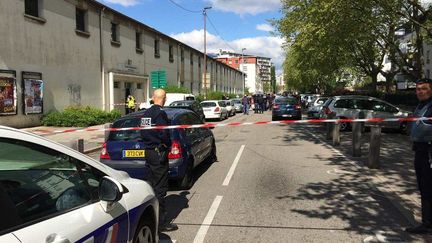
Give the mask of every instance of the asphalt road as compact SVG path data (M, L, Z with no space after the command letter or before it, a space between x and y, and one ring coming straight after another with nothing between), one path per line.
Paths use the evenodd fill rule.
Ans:
M318 139L305 124L267 125L214 128L217 144L218 162L203 164L195 170L196 182L189 191L178 191L172 186L167 197L168 217L179 226L179 230L159 235L162 242L390 242L418 242L422 241L404 233L403 229L410 225L389 200L371 186L365 175L346 158ZM234 121L241 122L248 122L272 119L269 112L262 114L253 114L246 116L239 114L221 123Z

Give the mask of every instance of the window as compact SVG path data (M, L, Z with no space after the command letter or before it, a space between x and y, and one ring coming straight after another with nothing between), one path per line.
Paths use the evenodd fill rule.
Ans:
M190 56L190 65L193 65L194 61L193 63L193 54L191 51Z
M72 209L78 208L98 201L98 186L104 174L88 165L72 157L46 147L40 145L14 139L0 138L0 198L3 203L0 209L0 213L3 223L0 229L0 233L21 225L44 220L48 217L53 217Z
M137 89L142 89L142 83L137 83Z
M169 60L170 62L174 62L173 51L173 45L169 45Z
M157 58L161 57L160 56L160 43L159 39L155 39L154 42L154 56Z
M115 23L112 22L111 25L111 41L115 42L119 42L119 25Z
M136 49L142 50L140 49L142 49L142 45L141 36L142 36L141 32L137 31L136 32L136 36L135 34L136 40Z
M341 99L337 101L336 101L334 105L335 108L344 108L348 109L352 108L353 104L352 100L345 99Z
M125 82L124 84L124 88L127 89L131 89L132 87L132 83L129 82Z
M120 82L114 81L113 85L115 89L116 87L116 89L119 88L120 84L118 83Z
M181 56L180 54L181 58L181 62L184 62L184 51L185 50L181 49Z
M36 17L40 17L39 10L40 5L39 0L25 0L25 14Z
M76 30L82 31L83 32L87 32L87 19L86 21L87 15L87 11L79 8L76 8Z
M237 60L235 60L235 64L238 64L240 62Z
M201 68L201 57L198 57L198 67Z

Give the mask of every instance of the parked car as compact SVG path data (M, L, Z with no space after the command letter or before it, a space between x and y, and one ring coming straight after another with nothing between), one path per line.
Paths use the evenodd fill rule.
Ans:
M171 103L168 107L180 108L184 108L189 109L195 112L198 116L203 122L205 121L205 117L203 109L200 103L196 100L186 100L184 101L175 101Z
M241 100L239 99L234 99L232 100L234 103L235 112L240 113L238 112L243 112L243 105Z
M236 113L234 103L232 100L223 100L223 102L225 102L226 107L228 115L229 116L234 116Z
M193 94L177 93L166 93L166 97L165 106L169 106L172 102L176 101L185 100L195 100L195 96Z
M290 96L286 97L282 96L277 96L274 101L272 112L272 120L274 121L276 120L290 118L300 120L302 115L301 110L301 105L296 98Z
M129 177L127 173L115 170L74 150L60 144L30 133L7 127L0 126L0 242L101 242L108 238L117 242L137 242L142 239L146 242L158 242L158 203L152 188L147 182Z
M193 169L198 165L207 159L211 160L216 158L216 146L214 137L212 131L208 128L193 128L191 129L170 129L171 149L168 155L169 161L169 179L177 182L182 189L189 189L193 184ZM111 131L100 155L101 162L116 169L128 172L132 177L147 180L150 174L150 170L147 166L143 144L140 130ZM171 125L186 125L203 124L202 120L198 117L196 113L186 109L170 108L164 108ZM143 116L143 112L117 119L113 124L113 128L140 127ZM134 150L143 151L140 156L134 157L126 157L125 151Z
M316 98L311 104L308 109L307 114L308 118L319 118L320 116L319 114L324 104L329 98L330 97L316 97Z
M324 103L320 115L323 118L328 118L330 114L334 115L337 118L345 118L352 119L361 117L362 118L405 118L411 116L412 114L397 107L385 101L373 97L352 95L350 96L336 96L331 98ZM385 128L399 129L402 133L407 131L407 121L391 121L379 123ZM343 122L339 124L342 131L350 129L350 123Z
M228 113L227 111L225 102L224 102L220 100L210 100L201 102L203 108L205 119L217 119L221 120L229 118L228 117Z

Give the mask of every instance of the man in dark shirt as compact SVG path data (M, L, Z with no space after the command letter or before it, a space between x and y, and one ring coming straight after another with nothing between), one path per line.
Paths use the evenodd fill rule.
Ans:
M169 167L168 158L168 152L171 145L170 135L170 131L165 129L154 129L150 130L141 130L141 135L143 139L144 146L147 163L151 171L151 176L150 181L152 185L159 202L159 231L169 231L176 230L178 227L174 224L166 221L166 211L165 198L168 187L168 171ZM154 103L151 107L144 112L142 120L143 126L165 126L169 125L169 121L167 115L162 108L164 106L166 99L166 92L162 89L158 89L154 91L152 99Z
M407 232L417 234L428 234L432 233L432 120L419 120L412 123L411 138L413 142L413 149L415 153L414 165L415 165L416 176L421 198L422 218L422 223L418 226L406 229ZM420 118L425 117L432 118L432 80L428 79L421 79L416 82L416 91L417 97L420 101L414 113L414 116Z

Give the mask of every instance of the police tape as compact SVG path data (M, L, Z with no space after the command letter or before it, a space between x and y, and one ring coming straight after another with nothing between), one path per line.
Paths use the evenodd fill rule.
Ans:
M83 132L103 132L108 131L112 132L138 130L156 130L179 129L207 128L226 127L246 126L255 125L263 125L286 124L308 124L331 123L345 123L362 122L374 124L378 124L384 122L408 122L421 121L432 120L432 117L424 117L420 118L410 117L405 118L377 118L355 119L348 119L344 118L340 119L319 119L297 120L268 121L246 122L214 123L210 123L190 125L176 125L158 126L156 125L135 127L117 128L83 128L71 129L48 131L39 131L38 134L41 135L51 135L64 133Z

